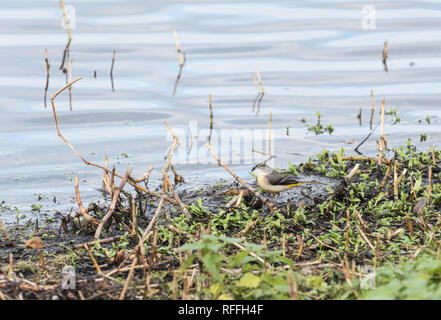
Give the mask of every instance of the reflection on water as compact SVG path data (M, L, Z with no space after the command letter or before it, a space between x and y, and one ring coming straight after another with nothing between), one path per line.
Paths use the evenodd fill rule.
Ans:
M69 111L68 90L58 97L56 103L62 132L88 160L103 163L105 152L121 171L128 165L133 166L135 175L141 175L148 165L162 166L167 147L165 120L174 128L188 132L189 121L196 121L200 130L209 128L209 93L213 98L214 129L267 129L271 111L275 142L275 166L286 167L288 161L299 162L325 148L345 148L349 153L369 133L370 92L373 88L375 107L379 109L382 98L386 98L386 111L396 109L401 121L395 125L393 116L387 117L385 130L390 147L403 142L410 136L417 143L422 132L429 138L422 146L439 145L441 46L441 4L437 2L375 2L376 30L364 30L361 25L363 3L355 1L237 1L230 3L203 1L188 3L177 1L103 1L66 1L76 9L76 27L73 31L70 56L73 60L73 78L84 76L72 89L73 112ZM46 80L45 48L51 65L48 97L65 84L65 75L58 70L66 42L66 33L61 27L61 11L56 2L22 0L2 4L0 11L0 137L0 199L27 212L39 193L45 196L45 208L70 208L73 195L73 178L78 174L82 180L81 191L85 202L98 197L101 173L84 165L57 136L50 108L44 109L44 91ZM216 166L193 163L176 167L188 183L185 187L192 188L229 175ZM334 133L316 136L305 129L316 120L315 112L320 112L325 123L333 125ZM173 29L178 31L182 49L186 54L186 63L180 74ZM261 72L265 96L258 94L253 78L257 69ZM363 153L373 153L377 132L360 148ZM385 40L390 42L386 74L382 62L382 52ZM242 176L252 180L247 173L252 163L233 165ZM109 77L114 49L113 82ZM152 176L152 182L160 175L157 169ZM378 112L374 112L374 124L378 123ZM362 109L361 127L357 115ZM59 203L50 205L54 195ZM179 84L173 96L177 76ZM430 126L424 119L431 116ZM343 143L353 138L353 144Z

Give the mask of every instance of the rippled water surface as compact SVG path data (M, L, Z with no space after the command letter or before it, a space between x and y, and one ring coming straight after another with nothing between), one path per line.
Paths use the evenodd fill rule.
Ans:
M390 147L410 139L419 144L421 133L428 135L421 148L440 144L441 90L441 3L437 1L375 1L368 3L376 9L376 30L366 30L361 27L363 1L133 1L65 1L76 9L76 27L72 31L71 50L73 77L84 76L72 89L73 111L69 111L67 90L57 98L56 103L62 132L88 160L103 164L105 152L122 173L129 164L139 177L150 164L156 168L150 181L157 186L168 146L166 121L178 132L188 133L189 127L194 129L193 149L188 157L189 140L185 141L176 157L178 171L186 178L186 188L194 188L230 176L215 164L202 164L210 159L203 146L209 126L208 94L213 96L214 131L235 137L245 132L230 132L226 129L261 130L267 129L271 112L274 142L275 166L285 168L288 161L295 163L302 161L326 148L337 149L344 147L348 154L369 133L370 91L374 92L375 113L374 126L379 120L378 112L382 98L386 99L386 111L397 110L396 116L387 116L385 130ZM50 63L49 97L65 84L66 78L59 68L67 38L58 1L20 1L2 2L0 17L0 201L5 200L4 206L17 207L22 214L30 214L30 205L42 197L43 211L75 207L73 178L78 175L81 180L80 188L84 202L98 198L102 172L84 164L58 137L49 101L46 109L43 101L46 78L44 51L46 47ZM179 69L173 29L177 30L186 61L175 96L173 90ZM305 128L316 123L318 111L321 115L321 123L334 127L334 133L316 136ZM231 166L250 182L249 168L262 157L255 152L254 157ZM258 108L257 90L253 79L258 69L261 73L265 93ZM366 154L374 152L378 131L359 149ZM389 41L388 73L383 70L382 52L385 41ZM109 75L113 49L116 53L113 75L115 91L113 92ZM362 112L360 125L357 113ZM354 144L343 143L352 139ZM398 116L400 122L393 124Z

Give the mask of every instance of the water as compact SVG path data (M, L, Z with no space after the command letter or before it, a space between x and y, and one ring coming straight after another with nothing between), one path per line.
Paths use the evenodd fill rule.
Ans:
M191 1L73 1L65 1L76 9L76 28L72 31L71 56L73 60L73 78L84 76L72 89L73 111L69 111L67 90L57 98L56 103L62 132L88 160L103 164L105 152L121 174L128 165L133 167L135 176L141 176L149 164L156 166L151 179L153 186L158 185L165 154L169 145L164 119L176 130L188 133L189 121L196 121L201 140L192 152L199 149L199 161L190 156L190 164L177 164L178 172L185 177L187 189L209 184L221 177L231 179L227 173L216 165L200 163L212 159L205 153L203 131L209 128L208 94L213 95L214 129L218 132L223 129L267 129L271 111L275 140L272 147L276 155L275 166L286 167L288 161L297 163L327 148L335 150L344 147L348 154L369 133L370 89L374 92L375 113L374 125L379 121L378 112L382 99L386 98L386 111L396 109L400 122L393 126L394 116L387 117L385 129L390 147L405 142L409 137L419 143L421 133L427 134L427 141L421 144L422 148L440 144L441 90L441 5L440 1L370 2L376 8L376 30L365 30L361 26L363 1ZM43 51L46 47L51 65L48 97L65 84L65 75L58 69L68 36L61 26L61 10L56 1L22 1L4 2L0 11L0 198L29 218L36 216L29 206L41 197L44 212L74 207L74 179L78 174L83 202L98 199L102 172L86 165L58 138L49 102L46 110L43 101L46 73ZM186 61L175 97L173 89L179 69L173 29L177 30ZM306 130L306 124L314 125L318 111L325 126L331 124L335 131L318 136ZM253 181L247 171L263 156L254 152L255 158L231 166L246 180ZM257 92L253 79L259 69L265 91L258 114L253 105ZM360 149L363 153L374 154L378 131ZM385 40L390 42L388 65L389 72L385 72L381 60ZM116 50L113 93L109 75L113 50ZM175 159L182 160L187 157L184 143ZM12 220L16 215L4 210L1 219ZM362 108L362 126L356 117ZM353 145L342 142L355 139ZM424 119L431 116L430 126Z

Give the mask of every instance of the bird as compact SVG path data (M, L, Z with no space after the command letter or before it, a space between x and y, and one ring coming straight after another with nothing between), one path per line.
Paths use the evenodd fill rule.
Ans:
M306 184L310 184L321 183L316 181L306 182L299 181L296 176L289 174L283 174L277 171L270 167L265 163L261 163L252 168L252 172L257 169L257 182L259 186L263 191L268 192L272 194L280 194L280 192L287 190L294 187Z

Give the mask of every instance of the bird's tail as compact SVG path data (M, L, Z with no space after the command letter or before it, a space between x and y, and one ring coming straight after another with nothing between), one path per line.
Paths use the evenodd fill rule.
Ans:
M292 184L288 185L287 189L288 189L298 186L305 184L307 184L307 182L298 182L300 183Z
M288 189L298 186L308 184L325 184L318 181L311 181L307 182L301 182L293 184L288 185L288 186L287 190Z

